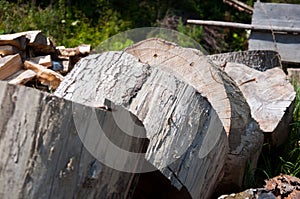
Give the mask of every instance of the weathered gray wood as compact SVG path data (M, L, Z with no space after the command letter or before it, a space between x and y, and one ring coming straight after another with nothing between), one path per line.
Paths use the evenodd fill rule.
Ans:
M51 57L50 55L45 55L47 56L39 56L30 58L30 61L35 62L33 63L39 64L47 68L51 67L52 66Z
M134 188L134 183L138 175L133 173L123 172L110 168L95 159L84 147L78 133L79 128L84 128L87 132L93 115L96 114L99 122L108 125L102 125L103 129L113 136L119 147L139 153L144 153L147 142L143 139L136 139L129 137L119 128L114 121L114 117L110 111L88 107L63 99L58 98L52 95L29 88L25 87L10 85L0 80L0 153L1 157L0 162L0 196L2 199L35 198L55 198L59 199L72 198L129 198ZM131 130L138 134L145 134L144 128L135 128ZM118 106L114 106L115 115L126 110ZM80 127L74 119L75 114L80 120ZM123 157L128 163L132 163L130 157ZM100 152L106 157L106 150ZM131 114L131 118L136 118Z
M93 106L98 106L103 104L103 99L106 98L117 104L121 104L138 117L143 123L145 127L147 136L150 142L146 154L146 159L163 173L171 182L175 186L179 189L184 185L193 198L208 198L213 192L225 160L228 149L228 141L222 124L215 111L204 97L191 87L171 74L167 73L143 63L139 62L137 58L125 52L105 52L107 53L91 55L80 60L77 65L66 77L54 94L61 97Z
M291 34L280 34L274 29L273 33L266 33L259 31L251 31L249 43L249 50L274 50L279 52L283 61L287 62L300 63L300 39L299 35ZM263 25L270 26L271 30L273 27L294 28L300 29L300 5L292 4L284 4L266 3L256 2L254 6L254 11L252 19L252 25Z
M200 25L214 26L225 27L237 28L244 29L252 30L254 31L269 32L273 31L286 34L287 33L300 33L300 28L294 27L290 27L272 26L268 25L252 24L248 24L232 22L221 21L203 20L198 20L188 19L187 22L188 23Z
M263 135L259 131L257 126L251 117L250 113L250 109L238 87L224 72L214 65L200 52L194 49L182 48L173 43L168 42L160 39L155 38L142 41L126 49L125 51L134 55L142 62L169 72L173 74L180 79L190 84L199 92L207 98L219 116L227 133L230 150L227 155L226 167L224 167L224 176L221 182L224 190L230 190L234 185L238 187L242 185L244 173L247 163L251 158L251 167L255 167L263 140ZM248 145L249 141L254 145Z
M275 51L263 50L252 50L254 51L249 51L233 52L218 54L208 55L207 57L215 63L220 66L223 67L229 62L238 63L243 64L260 71L264 71L268 69L281 66L281 61L279 53Z
M265 25L271 25L283 27L300 28L300 5L296 4L273 3L269 3L255 2L254 7L254 11L252 19L252 24Z
M238 85L246 99L250 107L253 118L258 122L261 129L264 133L269 144L277 146L282 144L287 138L292 120L292 112L294 104L295 94L293 86L289 82L285 74L281 69L277 67L269 69L264 72L258 71L242 64L228 62L225 67L225 71Z

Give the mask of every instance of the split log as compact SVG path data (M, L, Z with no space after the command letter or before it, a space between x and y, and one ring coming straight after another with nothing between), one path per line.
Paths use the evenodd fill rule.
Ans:
M117 125L114 121L114 117L110 111L88 107L63 99L58 98L50 94L25 87L10 85L5 82L0 82L0 133L1 137L0 148L1 157L0 162L0 197L4 199L9 198L15 199L20 198L55 198L59 199L70 198L109 198L114 199L125 198L129 198L132 194L138 174L131 172L123 172L110 168L97 160L85 148L78 132L81 127L87 133L90 129L91 123L94 119L93 114L97 116L99 123L109 125L103 125L102 129L113 136L119 147L124 148L137 153L144 153L147 143L145 139L136 139L126 136ZM125 120L132 118L138 119L121 107L114 105L114 113L118 115L127 112L131 116L128 118L122 118ZM122 153L117 157L132 165L132 159ZM140 128L135 128L131 129L133 133L144 135L145 133L144 127ZM73 118L76 115L80 121L79 126ZM101 152L105 158L109 158L105 150ZM103 139L95 134L96 141Z
M285 73L277 66L281 66L280 61L280 56L275 51L247 51L243 52L238 52L213 55L207 56L216 63L222 66L225 71L238 85L246 99L251 109L251 113L253 117L260 125L261 130L264 132L267 141L273 146L277 146L283 143L286 139L290 128L290 124L292 120L292 110L293 110L295 94L293 86L288 82Z
M222 124L215 111L205 98L189 85L174 76L156 68L152 68L147 64L140 63L137 58L125 52L107 52L102 54L97 54L91 55L80 60L77 65L66 77L54 94L61 97L92 106L98 106L103 104L103 100L106 98L117 104L125 107L142 121L145 127L147 137L150 141L146 154L146 159L164 174L171 182L175 186L179 189L185 186L193 198L208 198L213 192L225 160L228 149L228 141Z
M206 97L216 111L222 122L228 136L230 150L227 155L228 157L224 171L224 176L220 183L223 190L237 189L242 186L244 173L248 162L251 162L251 168L255 168L259 156L263 141L263 135L260 131L255 121L251 118L250 109L237 85L221 70L210 62L201 52L194 49L184 48L172 43L156 38L152 38L140 42L124 50L137 57L142 62L169 72L191 85L200 93ZM250 146L248 143L252 143Z
M292 121L295 96L294 87L289 82L284 72L278 67L266 70L265 72L258 71L242 64L232 63L227 63L225 67L225 72L238 84L246 99L250 107L253 118L258 122L261 129L265 135L265 142L270 144L273 146L278 146L284 143L287 139L290 129L290 125Z
M4 45L0 46L0 55L3 56L12 55L20 52L15 46L9 45Z
M17 55L9 55L5 57L1 58L0 59L0 80L2 80L10 76L18 71L22 69L23 64L21 58L19 54L15 54Z
M30 46L36 55L37 54L48 54L55 53L55 48L52 41L47 37L39 30L31 31L23 32L29 40L28 46Z
M45 68L45 67L38 64L36 64L30 61L25 61L24 64L24 68L33 70L35 72L37 77L41 83L41 84L45 85L49 87L49 89L54 90L56 89L64 78L63 76L58 73L55 72L55 71Z
M9 81L8 83L10 84L19 85L23 85L27 83L29 81L33 79L36 75L36 73L34 71L30 70L25 70L16 77Z
M13 34L6 34L0 35L0 45L10 45L15 46L19 50L24 51L28 42L27 37L26 39L26 34L22 33L15 33Z
M31 59L29 60L35 63L43 66L47 68L51 67L52 65L51 60L51 56L49 55L45 55L47 56L41 56L29 58Z
M90 45L82 44L75 48L71 48L59 47L55 48L58 50L59 55L66 57L74 56L79 55L86 55L90 53L90 50L91 46Z

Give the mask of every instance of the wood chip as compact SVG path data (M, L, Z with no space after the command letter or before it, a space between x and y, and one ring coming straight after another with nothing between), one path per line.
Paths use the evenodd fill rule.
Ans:
M41 65L34 63L30 61L25 61L24 64L25 69L30 69L36 72L38 80L42 83L41 84L45 85L49 87L49 89L54 90L58 87L60 83L64 78L61 74L55 72L49 69L47 69Z

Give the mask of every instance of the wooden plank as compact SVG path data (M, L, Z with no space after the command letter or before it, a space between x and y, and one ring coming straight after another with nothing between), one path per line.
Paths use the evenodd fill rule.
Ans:
M36 64L30 61L25 61L24 64L24 68L33 70L35 72L38 79L41 83L41 84L45 85L49 87L49 89L54 90L56 89L64 78L63 76L56 72L52 70L45 68L45 67L38 64Z
M254 10L252 18L252 24L255 25L260 25L275 26L291 28L300 28L300 4L269 3L255 2L254 6Z
M254 6L254 11L252 19L252 25L266 25L271 27L274 31L272 34L259 31L251 31L249 42L249 50L273 50L278 51L281 56L283 62L287 62L296 63L300 63L300 39L299 34L283 34L277 33L275 27L293 28L300 29L300 5L292 4L286 4L266 3L256 2Z
M27 83L29 81L33 79L36 75L36 73L34 71L30 70L26 70L21 73L15 78L11 79L8 83L10 84L19 85L23 85Z
M20 52L15 46L9 45L1 45L0 48L0 56L12 55L17 53Z
M257 31L271 32L272 31L279 33L277 34L294 33L300 33L300 27L285 27L269 25L252 24L248 24L231 22L220 21L204 20L195 20L189 19L188 18L187 23L202 25L214 26L227 27L245 29Z
M16 55L9 55L5 57L1 58L0 59L0 80L2 80L10 76L18 71L22 69L23 64L21 58L19 54L14 54Z
M10 45L14 46L20 50L25 50L26 46L28 41L27 42L26 34L22 33L15 33L13 34L6 34L0 35L0 45Z
M281 57L282 61L287 62L300 63L300 36L298 35L286 34L287 35L279 34L274 33L274 38L273 35L269 33L257 32L251 32L249 43L249 50L271 50L279 52L279 53ZM275 37L275 42L274 40Z
M75 101L81 103L88 103L92 106L97 106L103 103L104 98L108 98L115 103L123 105L131 112L137 116L143 123L145 127L147 137L150 141L145 155L147 160L166 176L171 182L175 186L179 189L185 186L193 198L197 198L201 197L208 198L212 193L214 189L225 160L228 143L223 126L218 116L208 101L187 84L174 76L156 68L153 68L146 64L139 62L137 58L125 52L106 52L102 54L94 54L82 59L72 71L67 76L60 86L54 93L54 95Z
M0 126L1 138L0 147L1 155L0 164L1 168L0 173L0 197L4 199L9 198L54 198L58 199L75 198L109 198L114 199L129 198L134 190L139 174L134 173L135 167L130 168L132 172L123 172L109 167L95 158L85 147L79 133L80 129L88 134L91 129L91 123L97 115L96 121L107 126L103 125L103 129L111 134L120 148L144 154L147 143L145 139L137 139L129 136L119 128L115 122L112 112L102 109L96 109L56 97L48 93L39 91L28 87L11 85L0 81ZM124 159L124 165L134 165L139 163L133 163L128 154L116 153L115 159ZM112 149L107 146L103 145L105 150L98 150L106 159L112 158L106 153ZM120 106L114 105L114 114L129 112ZM144 127L139 128L133 128L132 132L136 134L145 134ZM99 131L93 136L96 141L102 140L99 136ZM132 113L125 121L132 118L139 121ZM79 118L80 122L76 124L75 118Z
M47 56L41 56L29 58L31 59L29 60L35 63L43 66L47 68L51 67L52 66L51 57L50 55L45 55Z

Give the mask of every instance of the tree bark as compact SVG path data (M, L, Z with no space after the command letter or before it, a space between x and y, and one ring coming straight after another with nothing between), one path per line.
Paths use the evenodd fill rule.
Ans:
M111 125L102 128L107 131L114 136L120 147L124 147L131 151L143 153L147 147L147 143L145 139L136 139L128 137L123 137L124 133L120 130L114 122L112 112L100 109L96 109L71 102L67 100L58 98L52 95L29 88L21 86L10 85L6 82L0 82L0 113L1 117L0 122L0 152L1 156L0 163L0 197L4 199L31 198L56 198L60 199L69 198L130 198L139 174L118 171L107 166L96 160L84 146L81 138L79 137L78 130L82 128L87 131L90 124L93 112L95 113L100 123ZM116 115L127 110L118 106L114 106ZM145 133L144 128L132 129L133 132L142 134ZM74 117L76 114L80 121L80 125L76 124ZM129 157L125 157L127 164L132 161ZM102 151L104 157L106 150ZM131 117L135 118L132 114Z
M207 59L201 52L194 49L180 47L175 44L156 38L152 38L140 42L126 49L125 51L137 57L141 62L146 63L152 66L171 73L180 79L193 86L198 92L207 97L208 101L212 104L222 122L228 136L229 146L230 150L227 155L228 157L224 170L224 176L221 182L223 190L230 189L234 187L241 187L243 182L243 178L247 162L251 162L250 168L255 168L262 144L263 140L263 136L258 127L255 121L251 118L250 109L243 95L233 80L225 73ZM252 143L250 146L248 143Z
M60 97L95 106L103 105L104 97L117 104L125 107L142 121L145 127L147 136L150 142L146 154L146 159L158 169L179 189L183 186L185 186L193 198L208 198L213 192L220 173L224 165L228 143L223 126L215 111L205 98L189 85L172 75L143 63L139 62L138 59L124 52L109 52L105 53L92 55L82 59L77 65L66 77L54 94Z

